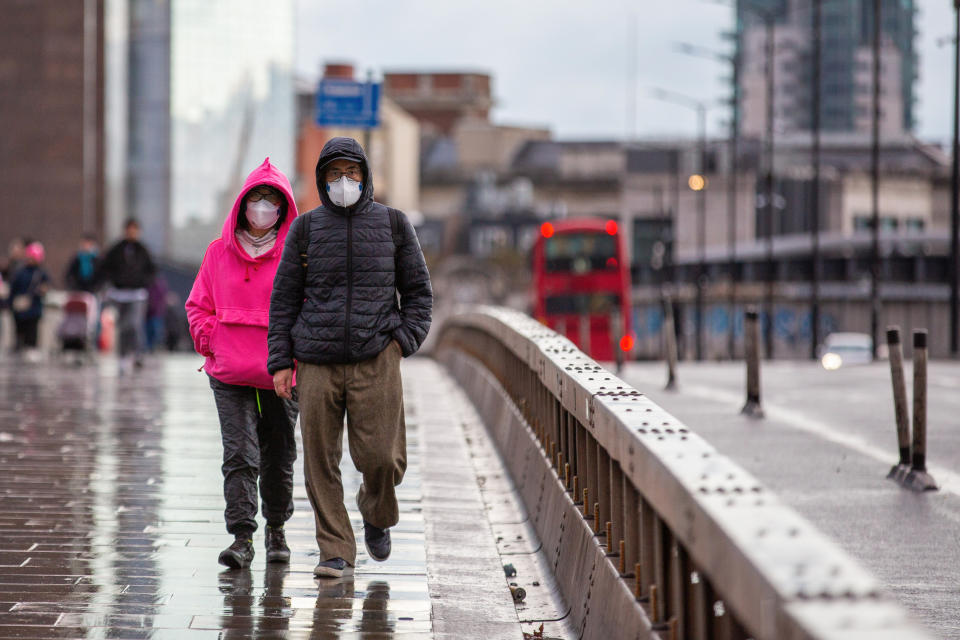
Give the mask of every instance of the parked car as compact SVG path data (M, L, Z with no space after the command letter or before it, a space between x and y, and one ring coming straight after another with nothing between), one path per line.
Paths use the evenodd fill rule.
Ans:
M820 360L823 367L828 370L835 370L843 366L868 364L872 362L872 337L866 333L852 332L836 332L828 335L820 348ZM878 345L878 358L886 358L886 345Z

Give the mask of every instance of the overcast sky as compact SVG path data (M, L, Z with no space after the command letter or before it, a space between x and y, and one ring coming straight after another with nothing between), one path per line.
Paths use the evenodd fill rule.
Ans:
M565 0L354 0L348 3L296 0L298 17L296 59L298 75L313 81L325 60L353 61L361 78L369 68L377 76L386 70L476 70L491 73L496 104L492 119L499 124L547 125L559 139L586 138L622 139L632 131L641 137L695 134L695 112L647 97L648 89L657 87L685 94L710 103L710 135L724 135L723 123L729 116L721 101L730 92L723 80L729 77L729 65L676 52L675 43L690 42L722 52L731 50L720 34L732 27L731 7L711 0L609 0L605 3ZM952 34L952 4L947 0L917 0L920 62L917 134L923 139L946 141L952 132L952 47L937 45L936 40ZM636 84L635 121L628 118L631 82ZM631 49L636 55L635 77L630 72ZM635 24L636 41L630 46L630 23Z

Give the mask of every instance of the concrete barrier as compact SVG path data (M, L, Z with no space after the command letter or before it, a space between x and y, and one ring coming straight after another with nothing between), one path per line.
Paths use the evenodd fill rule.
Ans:
M478 406L508 465L569 607L570 622L587 638L754 638L758 640L892 640L929 639L880 588L878 581L747 473L650 400L578 351L571 343L523 314L499 308L479 308L450 317L441 329L437 353ZM568 487L567 464L602 516L599 533L594 530L592 505L585 511ZM629 564L620 560L620 539L631 555ZM616 540L606 541L607 521Z

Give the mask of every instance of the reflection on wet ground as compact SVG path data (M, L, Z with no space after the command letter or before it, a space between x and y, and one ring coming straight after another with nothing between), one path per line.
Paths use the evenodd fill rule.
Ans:
M265 565L262 526L253 539L258 552L250 571L227 571L216 562L218 552L231 541L224 529L219 430L212 395L195 357L159 357L131 376L118 379L114 361L79 367L0 363L0 497L0 638L351 638L434 637L436 611L432 611L426 546L421 491L420 436L414 406L408 406L409 470L400 490L401 520L393 532L394 550L388 563L373 563L365 555L361 541L355 577L321 582L311 576L316 561L312 514L302 484L302 460L298 460L294 518L287 524L287 539L294 553L290 565ZM485 612L501 626L502 633L484 637L519 637L514 611L489 606ZM359 478L344 455L345 495L354 496ZM490 587L491 601L510 603L501 572L498 585ZM352 499L347 499L355 529L362 535L361 520ZM408 403L416 402L414 379L407 387ZM484 563L500 571L496 553Z

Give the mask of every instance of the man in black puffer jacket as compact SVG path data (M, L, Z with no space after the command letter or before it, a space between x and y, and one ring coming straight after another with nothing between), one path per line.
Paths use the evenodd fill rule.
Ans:
M400 518L395 489L401 481L407 464L400 369L400 357L415 354L427 335L431 321L432 293L429 275L415 231L404 214L374 201L371 171L362 147L354 139L337 137L325 144L316 167L316 181L323 205L295 219L288 233L271 295L268 336L268 365L278 395L291 398L295 360L307 491L314 512L320 561L313 573L321 577L340 577L355 565L356 542L344 502L339 469L344 414L347 419L351 458L364 477L356 499L364 522L366 550L373 560L384 561L391 551L389 530Z

